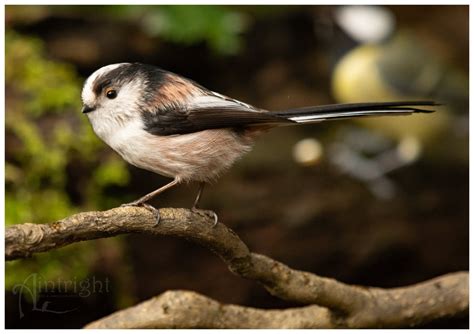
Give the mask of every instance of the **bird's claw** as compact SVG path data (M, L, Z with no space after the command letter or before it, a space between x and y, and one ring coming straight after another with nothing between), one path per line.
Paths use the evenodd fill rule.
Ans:
M213 215L214 221L212 227L215 228L217 226L218 222L218 218L217 214L213 211L211 211L212 215Z
M218 222L218 217L216 213L214 211L210 210L202 210L195 207L191 208L191 211L197 213L201 211L203 211L209 213L213 216L213 221L214 219L212 226L213 228L217 226Z
M126 203L119 206L121 207L125 207L132 206L139 207L143 207L147 209L153 213L156 217L156 221L153 227L155 227L160 224L161 216L159 210L147 203L135 202L129 202L131 203Z

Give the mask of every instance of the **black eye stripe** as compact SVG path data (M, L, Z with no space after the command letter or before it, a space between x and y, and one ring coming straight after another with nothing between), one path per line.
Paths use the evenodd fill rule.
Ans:
M106 80L99 81L95 84L93 89L95 94L98 95L100 95L104 89L105 88L108 86L110 86L112 82L110 79L108 79Z
M120 88L125 84L137 78L140 78L147 81L149 86L154 92L163 85L166 74L166 71L151 65L147 65L139 63L127 63L97 77L93 85L93 92L98 96L104 93L104 90L109 86Z

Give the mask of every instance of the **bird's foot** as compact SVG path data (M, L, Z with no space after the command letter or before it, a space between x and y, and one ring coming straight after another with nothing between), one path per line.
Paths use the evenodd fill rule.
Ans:
M213 222L212 227L214 228L218 223L218 217L216 213L214 211L210 210L206 210L200 209L196 207L192 207L190 210L195 213L201 214L203 212L207 214L205 215L209 215L213 217Z
M147 209L153 213L156 217L156 221L154 225L155 228L160 222L161 218L161 216L159 210L147 203L136 201L132 201L134 202L126 203L119 206L122 207L127 207L131 206L138 207L143 207Z

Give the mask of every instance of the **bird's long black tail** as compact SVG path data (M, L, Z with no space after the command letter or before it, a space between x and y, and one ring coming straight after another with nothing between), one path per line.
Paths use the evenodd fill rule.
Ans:
M384 116L407 115L414 113L429 113L435 111L430 109L424 109L427 107L432 107L440 105L432 101L403 101L401 102L385 102L363 103L341 104L336 104L298 108L272 112L275 115L297 123L308 123L349 118L369 116Z

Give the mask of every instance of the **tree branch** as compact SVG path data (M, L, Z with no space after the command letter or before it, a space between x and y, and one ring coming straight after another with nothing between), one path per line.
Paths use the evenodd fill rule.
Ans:
M93 329L99 329L118 328L122 329L139 328L204 328L221 329L232 328L236 329L253 328L334 328L338 325L332 321L330 312L326 309L315 305L299 308L292 308L284 310L264 310L248 307L222 304L212 299L190 291L168 291L160 295L137 305L117 312L109 316L89 324L84 328Z
M438 318L466 314L468 307L468 272L463 272L445 275L413 286L391 289L369 288L349 285L306 272L294 270L281 263L262 255L250 252L248 248L234 232L221 223L212 228L213 218L204 211L195 212L184 209L160 209L161 221L156 227L154 215L145 208L125 207L101 212L80 213L51 224L22 224L6 228L6 260L10 260L27 257L34 253L47 251L80 241L113 236L126 233L142 233L178 236L198 243L210 249L222 258L232 272L242 277L260 282L273 295L283 299L300 303L319 305L285 310L260 310L232 305L222 305L208 298L189 292L169 292L132 308L121 311L90 325L118 327L120 322L108 321L126 316L131 322L120 327L193 327L193 320L184 321L191 313L197 327L234 328L237 322L241 323L238 327L260 328L273 327L270 323L273 316L280 320L275 322L275 327L304 328L308 327L326 328L407 327L429 322ZM248 317L247 321L236 320L224 322L218 319L228 319L228 315L237 313ZM287 317L295 312L301 315L300 322L289 321ZM164 304L173 306L172 316L162 311ZM178 312L179 305L188 305L192 305ZM176 322L178 318L183 321L181 325ZM202 309L204 304L211 309Z

